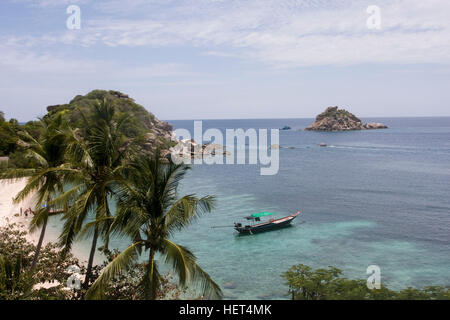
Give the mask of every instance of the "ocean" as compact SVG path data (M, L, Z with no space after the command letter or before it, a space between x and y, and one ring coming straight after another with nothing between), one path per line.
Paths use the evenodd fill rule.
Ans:
M366 279L367 266L378 265L381 271L381 283L393 289L434 285L450 285L450 118L370 118L362 121L381 122L388 125L390 129L343 132L309 132L301 130L312 123L314 119L203 120L203 130L214 128L221 130L243 128L281 128L287 125L293 129L280 132L280 165L278 175L262 176L258 165L195 165L182 184L180 194L215 195L218 199L216 210L200 218L187 229L175 236L174 241L186 246L196 254L199 264L223 289L226 299L287 299L287 289L280 275L293 265L301 263L316 268L336 267L342 269L344 277ZM274 212L278 218L299 210L303 211L290 228L248 236L238 236L232 227L211 228L215 226L230 226L252 213L264 211ZM176 128L193 129L193 121L169 121ZM128 240L114 239L110 244L123 249ZM53 221L53 229L58 228L58 221ZM322 141L328 147L318 147Z

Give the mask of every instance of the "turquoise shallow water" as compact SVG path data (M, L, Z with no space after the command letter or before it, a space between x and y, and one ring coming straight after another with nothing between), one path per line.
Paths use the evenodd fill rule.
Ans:
M325 133L298 131L311 123L312 119L241 120L209 120L203 122L203 128L280 128L288 124L293 130L280 132L280 145L285 148L280 149L280 171L275 176L260 176L258 165L196 165L183 182L182 193L212 194L218 197L218 205L214 212L201 218L187 230L177 235L175 240L191 249L197 256L200 264L219 284L224 285L225 298L252 299L284 299L287 291L280 274L295 264L302 263L317 268L331 265L342 269L346 277L367 279L366 268L373 263L381 268L382 283L396 289L412 286L450 284L450 118L388 118L384 119L363 119L385 123L392 129L354 132ZM296 219L291 228L245 237L236 236L232 228L210 228L214 226L230 225L253 212L272 211L282 216L299 210L303 210L303 215ZM192 129L193 121L171 121L176 128ZM116 239L111 244L123 248L127 241ZM322 148L316 145L323 141L330 147Z

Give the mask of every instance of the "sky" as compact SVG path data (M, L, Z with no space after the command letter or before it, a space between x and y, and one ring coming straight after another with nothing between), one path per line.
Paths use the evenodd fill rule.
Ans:
M312 118L329 106L340 106L362 117L450 116L450 1L445 0L128 0L0 0L0 109L10 118L26 121L45 115L47 105L68 103L75 96L95 89L118 90L129 95L161 119ZM67 28L73 11L66 12L71 4L80 8L80 29Z

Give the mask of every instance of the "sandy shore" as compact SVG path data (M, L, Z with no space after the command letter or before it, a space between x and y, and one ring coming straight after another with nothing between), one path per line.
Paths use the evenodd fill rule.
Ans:
M0 180L0 226L4 226L10 223L16 223L22 229L28 232L27 236L28 239L36 243L39 236L39 231L31 234L28 231L28 227L33 215L25 216L25 210L31 207L34 211L35 204L34 195L29 196L23 201L17 204L13 202L13 198L25 187L27 180L25 177L24 179L12 180ZM20 213L22 208L22 216Z
M33 232L35 233L30 234L29 230L29 224L32 218L32 214L25 215L25 211L29 208L34 210L36 201L34 194L28 197L23 201L19 203L14 203L13 199L25 186L27 182L26 178L22 179L16 180L0 180L0 226L5 226L9 224L15 223L23 230L27 232L26 238L36 244L37 244L40 234L40 230ZM52 229L50 225L47 229L46 235L44 238L44 245L50 242L56 241L56 235L52 233ZM40 283L34 286L34 289L45 288L49 288L58 284L58 282L47 282L43 283ZM81 250L72 250L72 253L82 261L85 255ZM22 208L22 215L20 213Z
M0 226L5 226L9 224L15 223L23 230L27 232L26 239L36 244L37 244L40 234L40 230L36 230L33 234L29 232L29 225L32 218L32 214L27 216L25 214L26 209L31 208L34 210L36 201L34 193L21 202L16 204L12 201L25 186L27 182L26 178L23 179L11 180L0 180ZM54 217L49 221L43 243L45 245L50 242L57 242L61 227L61 223L58 218ZM76 241L72 248L72 254L82 261L86 261L89 253L90 240L83 241ZM104 258L100 253L96 252L96 261L101 260ZM22 207L22 215L20 215L20 210Z
M27 216L25 214L26 209L31 208L34 210L36 201L34 195L29 196L22 202L17 204L13 202L13 198L25 187L27 180L26 178L25 179L11 180L0 180L0 226L5 226L9 224L15 223L23 230L27 232L26 238L36 244L37 244L40 234L40 230L35 231L34 233L30 234L29 229L29 224L32 218L32 214ZM61 227L61 223L57 217L53 217L49 221L44 239L44 245L50 242L57 242ZM72 248L72 254L82 261L86 261L88 257L90 245L90 240L86 240L84 241L76 241ZM99 261L103 260L103 255L96 251L95 260ZM20 210L22 207L22 215L20 215Z

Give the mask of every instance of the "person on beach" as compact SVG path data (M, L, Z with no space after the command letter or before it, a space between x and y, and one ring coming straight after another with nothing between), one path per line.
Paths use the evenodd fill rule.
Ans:
M31 216L32 213L34 215L35 214L33 210L32 211L31 207L28 208L28 212Z

